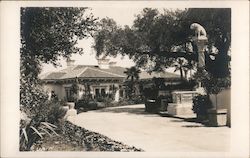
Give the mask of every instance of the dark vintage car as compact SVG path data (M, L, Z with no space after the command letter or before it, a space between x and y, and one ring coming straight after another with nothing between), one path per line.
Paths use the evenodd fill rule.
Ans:
M171 102L172 99L170 91L166 90L162 90L149 88L144 90L145 102L145 111L147 112L154 113L158 113L160 111L167 111L167 107L169 102Z

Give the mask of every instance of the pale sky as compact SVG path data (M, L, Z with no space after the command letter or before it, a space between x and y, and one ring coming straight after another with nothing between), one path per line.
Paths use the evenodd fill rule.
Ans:
M101 19L107 17L112 18L116 21L118 25L122 26L127 25L132 26L135 16L141 12L143 8L129 8L119 7L121 8L113 7L108 8L110 9L104 8L92 8L92 13L93 13L95 17L99 17ZM71 59L75 60L75 64L80 65L97 65L97 61L95 57L95 52L91 47L93 40L92 38L82 40L78 42L79 46L83 48L85 53L82 55L72 55ZM116 66L129 67L134 66L134 62L131 60L126 56L122 58L122 56L118 56L115 58L110 58L111 60L109 61L113 61L117 62ZM60 64L63 66L55 68L53 65L43 64L42 74L43 73L47 73L45 72L53 71L65 68L66 66L66 61L62 59L61 58Z
M114 19L119 26L123 26L125 25L132 26L134 20L136 15L140 14L145 6L139 7L127 7L119 6L121 7L113 6L107 6L103 7L92 7L90 11L91 12L92 12L95 17L99 17L99 19L101 19L107 17ZM79 47L83 48L84 50L84 54L82 55L76 54L72 55L71 59L75 60L75 65L98 65L95 54L95 50L91 48L91 47L93 43L93 38L87 38L89 39L85 39L78 42ZM126 67L130 67L135 65L135 63L126 56L123 56L119 55L115 58L109 57L110 61L115 61L117 66ZM42 66L42 70L41 74L53 71L57 71L66 68L66 63L65 59L61 58L60 57L60 62L59 62L61 66L55 67L53 65L49 64L43 64ZM178 71L174 72L174 68L168 68L167 71L178 74L180 73ZM159 12L163 12L163 8L155 7L152 8L157 8Z

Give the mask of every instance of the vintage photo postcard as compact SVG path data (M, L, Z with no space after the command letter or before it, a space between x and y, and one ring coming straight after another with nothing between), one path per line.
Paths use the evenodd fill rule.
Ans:
M14 2L4 1L1 5L1 146L1 157L221 157L249 157L249 2L245 1L105 1L18 1Z

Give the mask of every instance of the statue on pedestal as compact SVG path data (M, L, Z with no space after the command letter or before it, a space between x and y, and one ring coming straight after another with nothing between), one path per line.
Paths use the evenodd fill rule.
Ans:
M195 33L193 37L192 36L192 40L197 47L198 55L198 68L204 68L205 66L205 53L204 55L205 50L208 40L206 30L205 31L204 27L197 23L194 23L190 25L190 29L194 30ZM200 94L205 94L205 90L204 89L201 85L201 83L199 83L198 88L195 90Z
M206 30L205 31L204 27L197 23L194 23L190 25L190 29L194 30L195 31L195 35L192 38L192 39L196 45L198 50L198 67L204 67L205 65L205 57L204 53L206 46L206 45L208 41Z
M205 29L204 28L204 27L197 23L194 23L190 25L190 29L194 30L195 32L195 36L193 37L195 37L199 40L207 40L207 34Z

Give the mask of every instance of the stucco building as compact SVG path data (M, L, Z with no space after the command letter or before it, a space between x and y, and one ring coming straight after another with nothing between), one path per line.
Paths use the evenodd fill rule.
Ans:
M79 100L82 96L87 94L93 98L110 96L112 94L116 96L116 102L122 97L126 97L124 83L127 79L127 75L123 72L127 69L119 66L115 66L115 62L111 62L107 59L98 59L98 65L74 65L74 60L67 60L67 68L56 72L52 72L41 75L42 85L45 91L50 95L53 93L57 95L58 99L69 101L73 101L73 97L77 97ZM163 78L167 84L172 84L176 83L180 81L179 75L167 72L157 73L153 73L149 74L143 70L139 75L140 82L145 86L150 85L152 78ZM72 87L73 83L78 85L77 94L72 93Z

